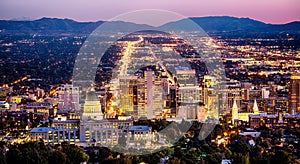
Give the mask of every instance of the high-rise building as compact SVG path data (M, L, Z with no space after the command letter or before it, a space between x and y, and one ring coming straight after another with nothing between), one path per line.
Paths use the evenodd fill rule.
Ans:
M170 88L169 95L169 99L170 103L169 101L169 106L171 109L170 113L173 114L177 115L176 114L178 105L177 102L177 91L178 87L174 85L171 85Z
M146 108L145 108L147 112L147 116L148 120L150 117L152 120L153 116L153 95L154 83L153 85L154 78L152 70L148 70L144 72L144 75L146 87L145 95L146 103Z
M154 76L152 95L152 101L153 117L158 118L160 118L162 115L162 111L165 106L165 102L167 99L168 98L164 95L168 92L164 92L166 91L165 88L167 80L167 78L159 75L154 75L155 77Z
M119 77L119 81L120 97L120 108L122 112L122 113L130 115L130 114L134 112L137 99L136 96L137 96L135 92L136 92L136 90L137 76L121 76Z
M220 97L219 96L220 102L218 103L223 105L221 106L219 106L219 113L220 115L224 115L230 113L234 103L235 102L238 108L241 108L241 103L242 91L240 82L236 81L226 81L228 82L223 82L220 84L224 87L222 89L217 91Z
M243 82L241 83L242 93L242 99L245 100L250 100L250 91L252 87L252 83L247 82Z
M72 85L66 85L59 87L58 94L59 98L58 103L58 107L59 109L76 110L80 110L79 105L79 88Z
M147 118L146 104L145 93L146 88L145 81L144 77L140 76L139 78L138 76L137 83L137 106L136 104L138 111L138 119L141 118Z
M219 105L220 105L218 92L217 91L215 87L216 87L217 82L216 77L208 75L205 75L202 82L202 100L205 105L206 108L210 114L211 117L213 115L214 118L216 118L218 117L219 109L220 109ZM222 98L221 101L223 101Z
M163 96L164 94L164 82L166 82L166 80L160 76L155 75L153 70L147 70L145 71L144 72L144 76L137 79L137 101L138 117L140 118L144 118L151 119L156 117L160 117L163 109L164 107L164 103L165 101Z
M270 90L269 92L268 88L265 87L261 89L262 91L262 98L264 99L268 99L270 94Z
M292 114L299 112L300 112L300 74L295 74L297 75L293 75L290 77L289 94L289 113Z
M177 68L176 70L176 74L177 82L180 88L181 87L196 86L196 74L195 70L191 70L187 68Z
M181 68L176 70L176 75L178 86L179 86L177 94L178 102L178 116L183 118L186 119L197 119L198 115L197 113L200 106L201 100L201 89L198 85L197 87L195 70L190 70Z

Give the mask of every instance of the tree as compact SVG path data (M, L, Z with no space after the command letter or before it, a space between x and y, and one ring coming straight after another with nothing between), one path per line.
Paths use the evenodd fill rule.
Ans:
M99 150L99 157L98 158L100 162L103 161L113 154L110 149L109 149L105 147L101 147L97 150Z
M21 144L14 146L12 146L10 147L6 157L7 157L7 162L10 163L30 163L43 164L47 164L49 160L49 154L51 154L51 149L45 146L44 143L33 142L29 142L27 143Z
M273 156L271 156L270 163L283 164L293 164L294 162L292 156L292 155L287 152L283 150L277 150Z
M251 149L249 145L241 142L237 142L239 143L233 144L231 146L231 151L235 153L240 153L244 155L248 154Z
M67 163L79 164L83 162L87 162L88 160L88 156L84 153L83 149L75 145L63 145L62 150L67 156Z
M232 151L234 155L233 156L233 164L238 164L242 163L244 164L248 164L250 163L249 154L250 150L251 150L250 146L244 143L239 142L235 144L232 144L231 147L231 151Z
M52 154L51 158L49 159L49 163L61 164L65 164L67 160L67 156L64 152L60 151L54 151Z
M178 158L176 157L173 159L169 160L169 163L172 164L179 164L183 162Z
M1 141L0 142L0 163L1 163L5 164L6 162L6 155L5 157L6 150L6 146L7 146L5 142Z
M247 155L240 153L236 153L233 158L233 164L250 164L249 155L250 154L245 154Z

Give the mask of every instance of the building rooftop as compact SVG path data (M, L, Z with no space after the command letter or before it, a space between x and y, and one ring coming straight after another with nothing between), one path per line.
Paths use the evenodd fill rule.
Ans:
M133 131L138 130L148 130L151 128L148 126L128 126L126 129Z
M257 131L251 128L247 128L243 131L246 132L257 132Z
M44 127L40 127L36 128L32 128L30 131L30 133L45 133L49 132L52 128Z
M50 131L60 131L75 130L79 130L75 128L71 129L61 128L59 128L42 127L36 127L38 128L33 128L28 132L31 133L48 133Z

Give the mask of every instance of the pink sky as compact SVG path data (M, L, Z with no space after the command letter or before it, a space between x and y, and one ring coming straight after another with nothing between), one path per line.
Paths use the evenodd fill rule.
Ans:
M126 12L145 9L161 9L176 12L187 17L223 15L241 17L247 17L269 23L285 23L293 21L300 21L300 0L104 0L27 0L0 0L0 19L7 19L24 17L28 17L32 19L36 19L44 17L70 18L79 21L89 21L106 20Z

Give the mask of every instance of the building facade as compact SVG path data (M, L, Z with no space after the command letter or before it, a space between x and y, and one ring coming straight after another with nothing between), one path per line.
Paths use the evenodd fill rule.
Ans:
M59 98L58 101L58 109L76 110L80 110L79 105L79 88L72 85L65 85L60 87L59 86L58 94Z
M290 77L289 94L289 113L292 114L299 112L300 112L300 74L296 74L298 75L293 75Z

